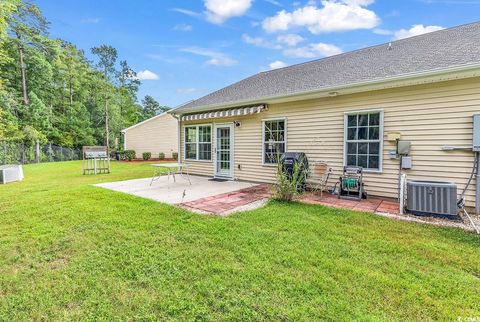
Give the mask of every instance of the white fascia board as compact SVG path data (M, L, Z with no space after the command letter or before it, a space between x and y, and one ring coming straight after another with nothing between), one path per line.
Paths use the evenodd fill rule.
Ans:
M428 71L428 72L411 73L393 77L361 82L309 91L302 92L286 95L281 95L251 100L238 101L230 103L214 104L188 110L176 112L174 109L171 113L179 115L203 112L248 105L280 103L325 97L329 97L331 92L339 92L338 95L343 95L385 89L424 84L459 79L461 79L480 76L480 63L463 65L446 69Z

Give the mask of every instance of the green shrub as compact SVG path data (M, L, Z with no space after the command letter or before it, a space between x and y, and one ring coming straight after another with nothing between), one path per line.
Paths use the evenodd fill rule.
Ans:
M151 152L143 152L142 157L143 155L143 160L147 161L148 160L151 158Z
M178 160L178 152L172 152L172 155L173 159Z
M164 160L165 158L165 154L162 152L160 152L159 155L159 160Z
M281 163L282 162L278 162L276 178L276 182L273 188L274 191L273 198L277 200L289 202L302 191L301 186L304 182L307 174L307 170L302 170L301 163L302 165L302 160L299 160L299 162L295 163L292 175L290 177Z
M125 160L132 161L136 156L136 152L133 150L125 150L123 153L123 159Z
M111 159L115 159L118 152L119 154L120 152L120 151L115 149L109 149L109 156Z

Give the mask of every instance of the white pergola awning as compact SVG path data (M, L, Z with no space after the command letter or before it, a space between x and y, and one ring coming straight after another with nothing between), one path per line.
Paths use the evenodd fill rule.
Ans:
M219 118L230 117L250 115L259 113L266 109L266 105L259 105L257 106L245 107L216 111L182 116L182 121L202 120L204 119Z

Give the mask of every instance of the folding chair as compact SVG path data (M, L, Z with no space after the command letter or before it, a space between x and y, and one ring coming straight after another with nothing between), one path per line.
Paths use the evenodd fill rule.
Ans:
M329 177L332 172L332 169L328 167L328 163L321 161L317 161L312 164L310 168L310 174L309 178L310 184L316 191L320 191L320 196L322 199L323 192L326 188Z

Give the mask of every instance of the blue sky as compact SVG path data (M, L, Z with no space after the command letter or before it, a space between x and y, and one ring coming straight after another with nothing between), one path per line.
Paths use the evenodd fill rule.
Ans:
M253 0L114 0L64 0L36 0L51 24L51 35L71 41L90 55L89 49L100 44L109 44L118 49L120 59L126 59L143 80L138 99L150 94L164 105L174 106L202 96L258 72L320 58L400 38L480 20L480 0L339 0L317 1Z

